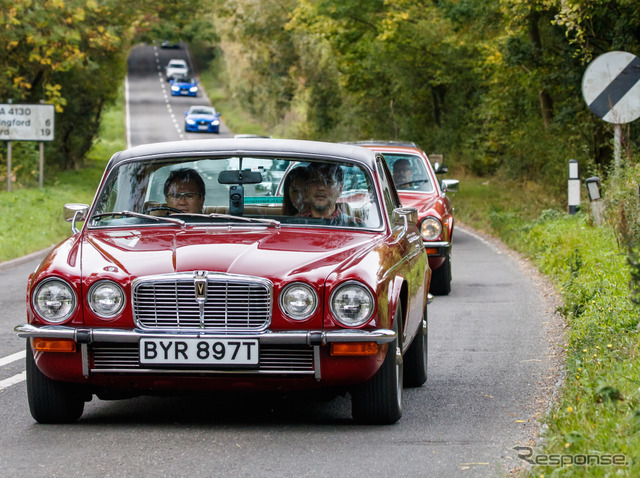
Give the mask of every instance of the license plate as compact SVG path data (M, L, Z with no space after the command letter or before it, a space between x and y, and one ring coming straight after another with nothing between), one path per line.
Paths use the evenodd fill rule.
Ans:
M209 126L207 125L199 125L198 128L200 130L208 130Z
M187 95L189 92L185 90L182 90L181 93L183 95Z
M140 343L139 355L141 364L156 365L237 365L257 365L259 361L259 342L255 339L219 339L191 338L177 339L141 338Z

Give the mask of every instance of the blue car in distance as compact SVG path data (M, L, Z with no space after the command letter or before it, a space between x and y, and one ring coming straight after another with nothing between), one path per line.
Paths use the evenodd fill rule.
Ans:
M175 77L171 82L170 90L172 96L183 96L198 97L198 82L195 78L191 77Z
M220 113L216 112L215 108L208 106L191 106L187 112L185 112L185 132L198 132L219 133L220 120L219 119Z

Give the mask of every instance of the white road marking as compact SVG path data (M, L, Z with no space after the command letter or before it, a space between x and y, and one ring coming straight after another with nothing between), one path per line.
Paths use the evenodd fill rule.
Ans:
M7 379L0 381L0 391L1 391L11 386L22 382L26 380L26 371L21 373Z
M3 366L17 360L24 359L26 355L26 352L27 351L23 350L2 358L0 358L0 366Z

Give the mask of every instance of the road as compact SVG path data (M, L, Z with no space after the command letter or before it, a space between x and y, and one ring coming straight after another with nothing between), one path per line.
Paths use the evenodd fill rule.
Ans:
M550 312L545 292L524 265L500 246L460 227L454 235L452 293L435 299L429 307L429 380L422 388L405 390L404 417L393 426L356 426L350 420L350 402L347 396L325 402L308 398L255 395L224 395L217 397L143 397L120 401L91 401L79 422L73 425L49 426L35 424L29 413L24 380L24 342L13 334L13 327L25 320L24 298L28 274L37 266L39 256L0 266L0 374L0 468L4 477L145 476L254 476L303 477L324 476L475 477L500 476L524 464L512 447L530 445L537 426L536 416L546 409L558 362L558 351L548 336L555 319ZM133 143L180 138L180 128L173 125L170 113L195 100L183 98L164 100L158 75L130 74L129 78ZM156 52L167 58L185 50L164 51L142 46L131 56L154 69Z

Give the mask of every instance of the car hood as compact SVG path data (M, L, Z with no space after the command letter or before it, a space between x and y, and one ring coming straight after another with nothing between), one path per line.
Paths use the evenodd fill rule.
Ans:
M419 215L429 210L434 208L439 198L436 193L414 192L399 191L398 193L403 207L414 207L418 209Z
M131 278L148 275L199 270L244 275L256 275L274 280L281 280L302 275L316 275L320 280L342 264L354 259L375 246L370 233L342 231L338 234L311 230L263 228L252 230L245 228L220 228L176 230L155 228L137 230L89 232L83 237L81 259L82 273L84 277L106 270L116 271Z

